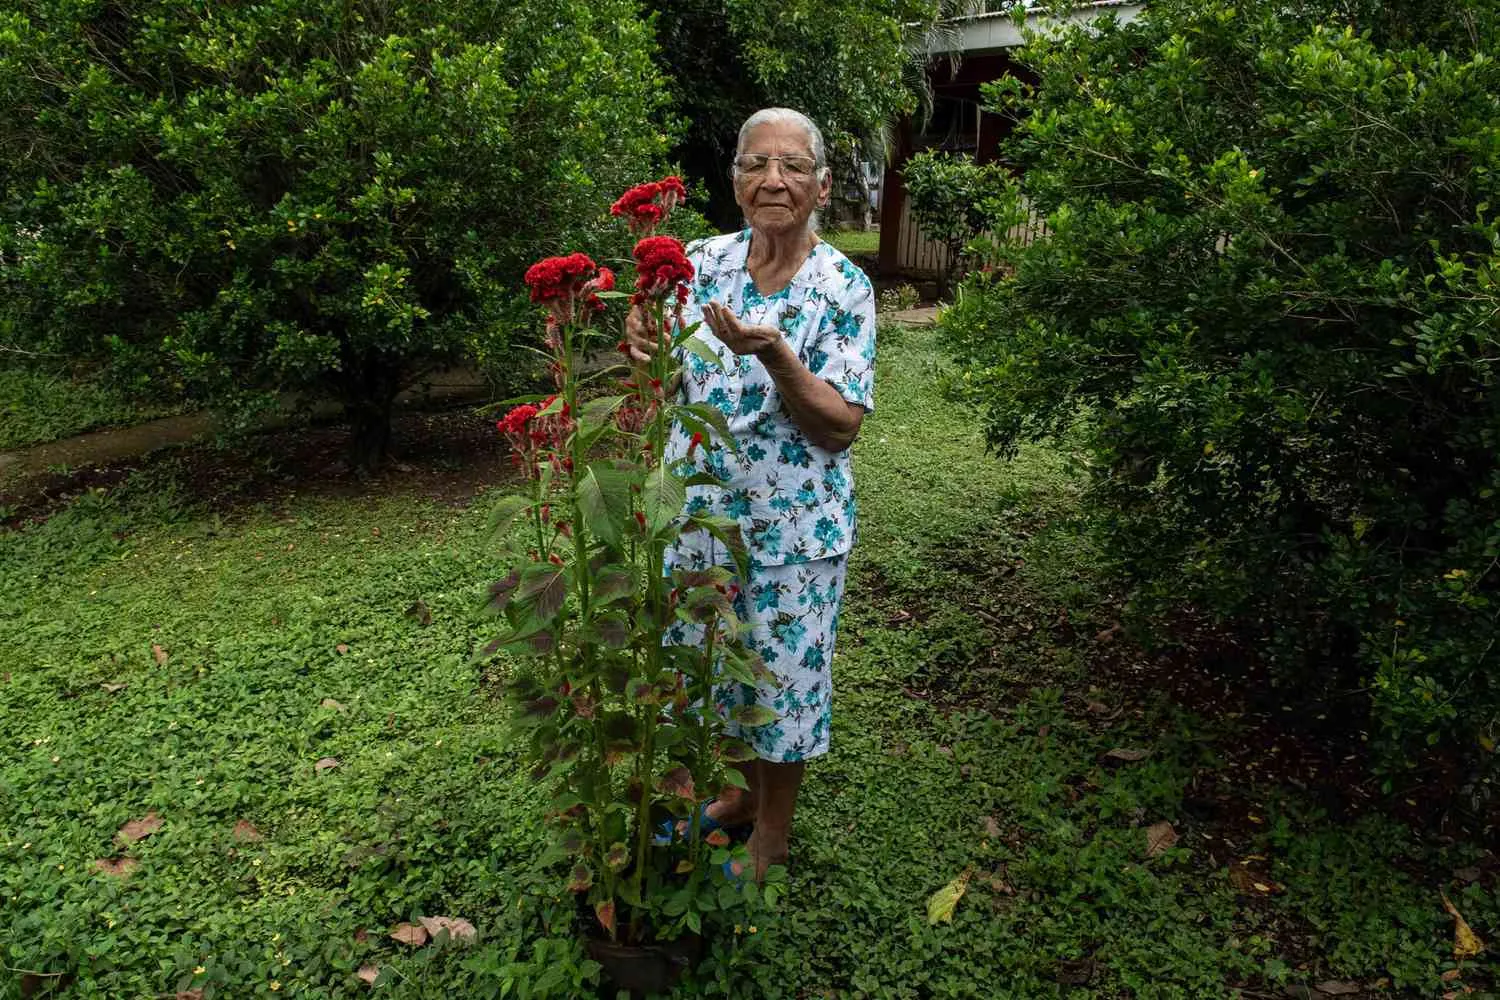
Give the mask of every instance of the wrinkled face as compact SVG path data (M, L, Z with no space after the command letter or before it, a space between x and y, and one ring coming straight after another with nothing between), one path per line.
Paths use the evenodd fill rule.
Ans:
M771 158L758 170L738 169L735 174L735 198L753 230L776 235L805 230L814 209L827 203L831 188L831 177L825 170L820 178L817 168L800 174L783 160ZM758 154L767 156L796 158L794 165L804 165L812 159L813 152L806 132L796 124L774 122L758 125L750 131L739 157Z

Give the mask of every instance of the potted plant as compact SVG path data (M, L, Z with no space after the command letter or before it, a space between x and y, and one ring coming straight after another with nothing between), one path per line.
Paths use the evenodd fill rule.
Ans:
M608 299L628 297L614 288L614 273L580 253L539 261L525 275L533 300L547 309L545 347L556 393L522 400L498 422L526 473L530 492L501 499L492 520L506 531L513 569L489 588L489 607L504 620L505 631L483 647L482 656L506 655L513 664L506 691L529 750L533 778L552 792L546 816L556 836L546 860L567 862L566 887L582 901L590 951L617 986L643 994L663 991L692 955L709 915L742 915L745 908L774 902L778 888L737 877L748 857L721 832L702 830L703 806L724 786L746 787L734 765L754 757L750 746L726 736L712 697L716 679L750 683L771 676L761 658L740 639L735 571L724 567L687 571L667 567L667 548L684 531L706 531L722 542L743 570L745 549L734 520L684 509L688 486L717 480L681 475L662 460L674 422L692 434L692 448L734 447L724 416L712 406L677 404L672 390L686 352L718 366L717 355L680 321L692 269L680 240L653 232L685 194L680 180L672 177L628 191L613 208L641 238L633 250L636 276L629 303L644 310L659 346L649 365L631 366L618 391L589 396L578 366L585 351L617 342L596 326ZM678 620L701 627L702 645L664 645L663 633ZM746 725L765 724L766 708L743 709Z

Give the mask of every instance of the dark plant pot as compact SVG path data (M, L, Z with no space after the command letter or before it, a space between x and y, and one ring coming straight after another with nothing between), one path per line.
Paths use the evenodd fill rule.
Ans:
M668 994L684 971L700 959L702 952L702 938L693 934L671 941L645 945L631 945L603 939L588 939L585 944L589 955L602 966L605 980L616 988L628 990L634 998Z

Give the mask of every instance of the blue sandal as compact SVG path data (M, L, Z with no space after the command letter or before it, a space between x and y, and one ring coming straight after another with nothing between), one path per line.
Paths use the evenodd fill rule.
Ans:
M721 829L734 840L745 840L753 828L751 824L741 824L725 827L707 813L709 802L704 802L699 808L699 828L702 835ZM685 842L691 832L687 827L689 820L669 819L658 826L653 842L654 846L667 846L679 840ZM676 827L679 823L684 824L684 829L679 832Z

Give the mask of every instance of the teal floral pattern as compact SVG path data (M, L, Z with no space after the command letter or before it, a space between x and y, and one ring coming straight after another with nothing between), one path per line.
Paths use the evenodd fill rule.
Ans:
M830 747L832 680L831 664L848 559L838 556L802 564L754 567L735 599L735 614L748 624L745 641L760 654L777 679L749 685L731 681L715 685L713 701L726 720L726 732L747 742L761 759L782 763L810 759L826 753ZM759 727L744 726L732 718L734 708L760 704L772 708L779 718ZM675 645L700 645L703 641L703 626L678 621L666 632L666 642ZM687 558L688 568L703 568L728 553L711 551Z
M832 663L848 553L854 541L857 518L849 451L832 452L814 445L792 422L773 380L756 358L735 356L704 325L694 335L718 357L718 366L684 350L684 401L712 406L725 415L738 450L693 448L689 432L677 426L667 447L666 460L680 473L709 472L723 484L690 487L686 509L737 520L750 551L750 571L736 597L736 613L747 629L747 638L777 678L754 685L726 682L715 687L716 708L727 717L738 706L764 705L779 717L767 725L747 729L730 720L730 730L745 739L762 759L778 762L805 760L828 752L831 719ZM717 299L747 323L777 326L806 366L850 401L872 411L876 329L873 290L866 276L829 244L818 242L787 287L768 296L757 289L745 266L751 239L749 230L694 243L687 250L697 272L683 321L698 323L704 303ZM731 564L727 554L707 532L685 533L668 552L668 566L690 568ZM673 645L703 643L702 627L678 622L665 637Z
M696 509L734 518L751 544L753 561L764 566L800 563L848 553L855 536L856 506L850 453L825 450L810 442L790 419L773 380L756 358L736 356L703 325L694 335L719 357L719 367L690 352L683 352L685 402L711 405L725 415L740 450L690 450L691 434L676 427L667 448L667 460L682 472L707 471L721 478L725 486L692 486L689 503ZM694 243L687 249L696 273L684 314L686 324L698 323L704 303L719 300L747 323L778 326L808 369L836 388L845 399L872 411L876 332L873 289L865 274L829 244L819 241L787 286L768 296L757 289L745 266L752 234L747 230ZM704 546L706 536L684 536L679 547Z

